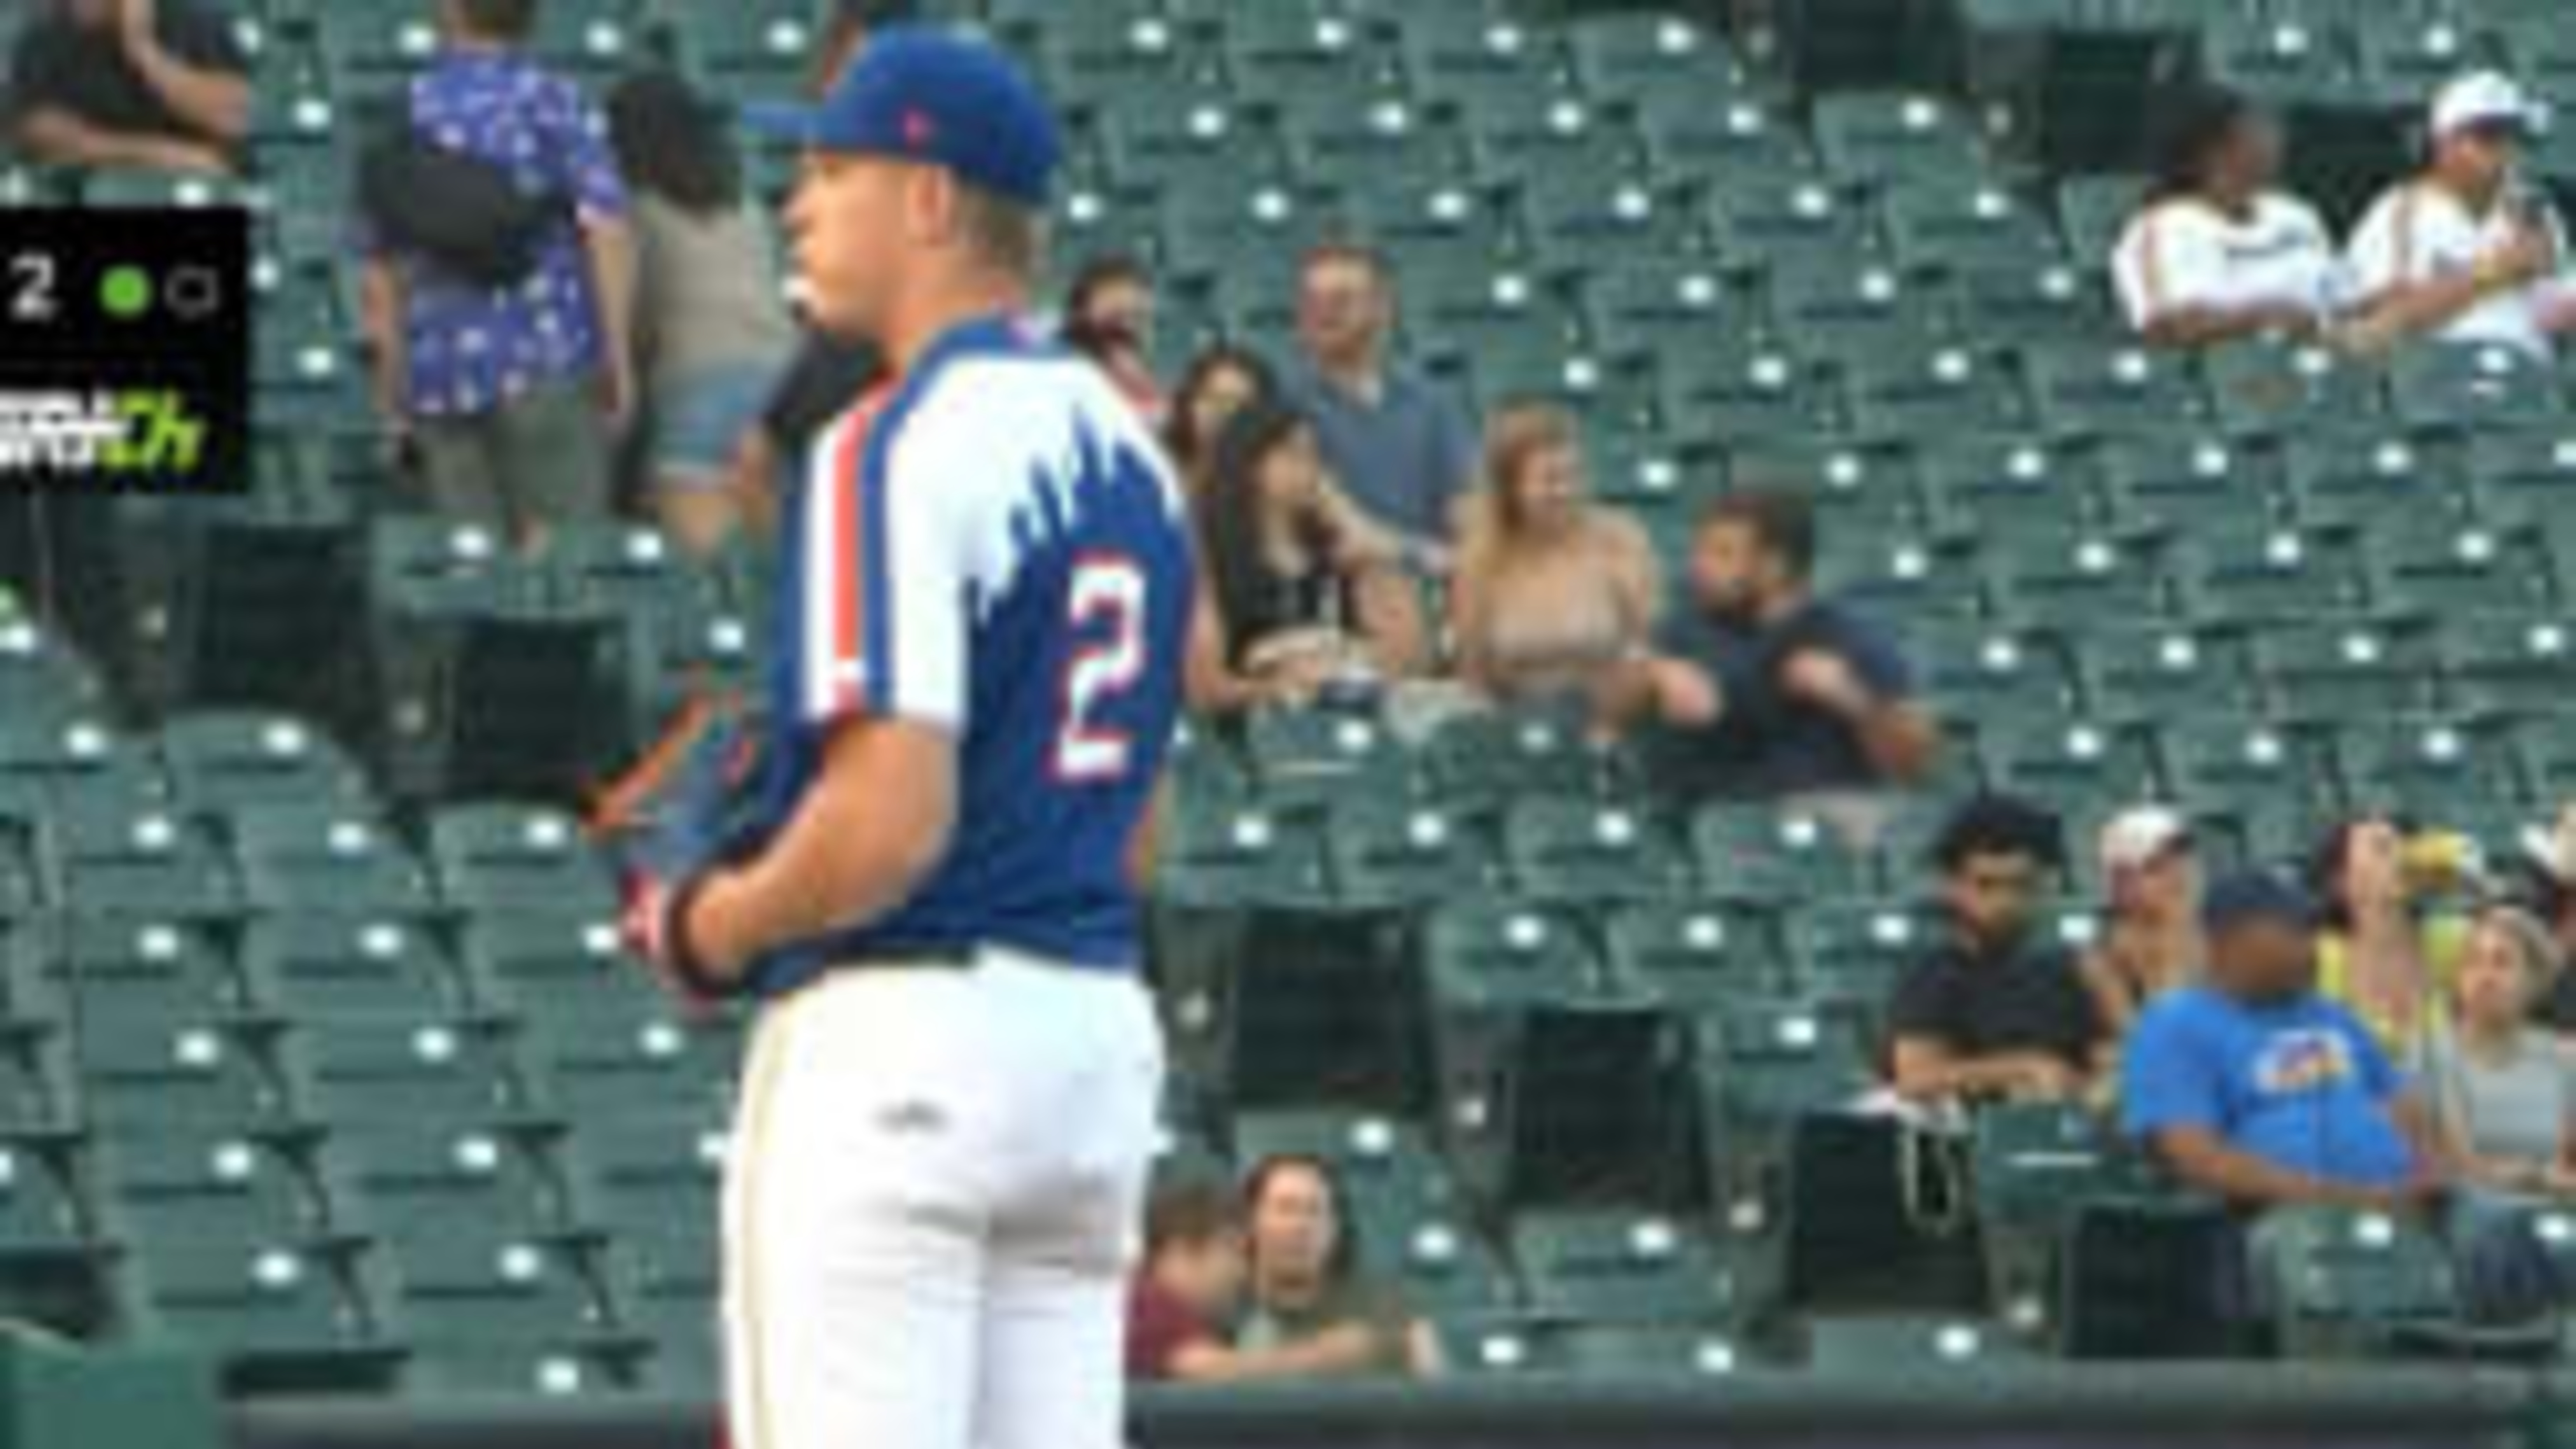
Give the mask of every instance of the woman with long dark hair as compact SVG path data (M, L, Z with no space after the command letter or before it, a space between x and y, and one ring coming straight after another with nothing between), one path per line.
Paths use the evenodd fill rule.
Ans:
M1191 707L1202 714L1229 715L1259 706L1304 704L1328 681L1357 671L1382 680L1410 673L1422 645L1419 607L1392 543L1366 522L1330 483L1311 420L1277 400L1262 400L1233 417L1219 441L1199 506L1202 572L1199 616L1194 626L1188 683Z
M1360 1267L1356 1228L1336 1173L1327 1161L1306 1155L1280 1154L1261 1160L1247 1176L1244 1191L1249 1249L1249 1309L1239 1335L1243 1349L1259 1351L1285 1350L1331 1338L1350 1340L1350 1350L1338 1366L1340 1373L1432 1376L1441 1370L1437 1340L1392 1289L1371 1279Z
M718 112L676 75L653 71L625 81L612 93L607 107L610 141L635 199L640 248L635 331L648 414L646 502L673 540L693 554L711 553L742 527L756 503L733 485L732 464L794 345L772 248L760 223L744 202L741 164Z
M2183 97L2167 117L2153 180L2141 209L2118 243L2113 260L2118 289L2131 325L2152 345L2195 348L2261 335L2318 337L2345 298L2340 264L2325 226L2311 207L2277 189L2282 149L2277 127L2252 101L2233 91L2211 86Z

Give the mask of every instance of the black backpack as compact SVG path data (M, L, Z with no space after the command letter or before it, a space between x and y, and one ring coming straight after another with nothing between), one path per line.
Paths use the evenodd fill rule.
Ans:
M528 192L498 163L433 144L401 115L360 153L356 194L361 209L389 243L420 256L454 279L491 291L511 288L526 279L536 268L559 223L570 217L569 201L558 192Z

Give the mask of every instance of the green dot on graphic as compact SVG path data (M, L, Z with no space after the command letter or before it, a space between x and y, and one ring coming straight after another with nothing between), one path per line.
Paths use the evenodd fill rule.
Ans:
M133 320L144 316L152 307L154 287L150 274L139 267L120 266L108 270L100 281L100 300L103 310L114 319Z

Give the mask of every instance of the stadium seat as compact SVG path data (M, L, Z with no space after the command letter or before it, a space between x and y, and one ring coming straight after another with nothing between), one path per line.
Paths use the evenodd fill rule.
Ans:
M2250 718L2208 714L2167 720L2160 731L2164 781L2170 797L2202 810L2224 812L2242 801L2262 799L2306 811L2321 819L2339 803L2341 786L2331 735L2274 729Z
M1339 800L1382 797L1391 792L1402 794L1408 781L1409 761L1400 743L1375 720L1324 710L1261 713L1252 720L1247 731L1247 757L1262 801L1268 808L1290 814L1304 813Z
M2461 471L2450 451L2430 440L2399 432L2365 428L2306 433L2289 439L2282 453L2281 477L2290 513L2305 528L2352 530L2393 515L2457 517L2464 509L2453 482Z
M424 917L368 914L363 900L342 911L324 910L318 902L302 910L261 916L245 927L240 946L240 968L251 999L305 1027L327 1030L342 1020L370 1018L415 1022L440 1021L466 1005L460 980L430 921Z
M2280 528L2248 538L2198 537L2181 546L2176 564L2183 600L2191 618L2240 627L2302 623L2356 616L2368 601L2360 551L2352 537L2312 529Z
M1491 846L1473 824L1435 806L1420 804L1401 796L1355 798L1334 809L1325 833L1336 898L1361 907L1426 906L1490 887L1495 868Z
M586 846L577 821L557 810L498 802L448 805L430 816L427 829L428 854L444 900L453 907L478 912L499 909L540 909L553 912L586 912L606 919L615 915L615 893L604 864Z
M1553 904L1586 905L1659 899L1679 891L1687 881L1687 863L1656 820L1627 805L1558 799L1530 799L1510 805L1502 821L1502 852L1513 881L1526 899Z
M2519 616L2478 621L2440 631L2441 670L2450 704L2471 718L2555 716L2564 712L2576 686L2576 644L2567 625L2549 614L2537 611Z
M614 1334L586 1257L567 1246L530 1242L491 1243L479 1235L428 1238L385 1275L390 1281L385 1307L390 1327L411 1353L404 1367L405 1387L414 1392L503 1392L522 1396L585 1397L621 1391L630 1384L631 1362L643 1352L641 1342Z
M1569 721L1549 714L1475 710L1441 722L1422 749L1422 764L1434 798L1443 805L1467 814L1492 814L1520 797L1591 797L1599 790L1602 760Z
M2195 419L2203 414L2200 385L2186 365L2171 358L2128 347L2105 349L2098 345L2073 345L2035 349L2024 357L2038 422L2055 433L2099 437L2152 432L2171 427L2177 419Z
M2097 628L2172 617L2165 573L2149 544L2105 530L2082 529L2053 538L2025 536L1987 567L1996 587L1997 618L2011 629L2043 631L2077 643Z
M1766 805L1719 803L1700 808L1688 827L1701 890L1719 902L1757 906L1781 906L1862 896L1875 888L1877 876L1867 855L1851 847L1824 822L1806 814L1784 813Z
M2307 1208L2263 1224L2255 1236L2265 1244L2254 1269L2269 1278L2274 1331L2285 1355L2293 1358L2388 1357L2404 1351L2412 1334L2449 1328L2460 1322L2460 1305L2448 1254L2428 1229L2385 1214L2329 1208Z
M244 1246L318 1240L335 1229L332 1214L304 1152L272 1139L237 1134L203 1138L155 1124L139 1124L101 1142L94 1160L106 1229L133 1250L191 1244Z
M2432 641L2423 631L2394 629L2365 623L2288 625L2259 632L2251 641L2251 662L2264 694L2266 716L2286 725L2315 724L2333 726L2352 719L2428 709L2437 679Z
M1721 1014L1736 999L1781 988L1786 973L1771 914L1749 907L1666 901L1631 906L1609 914L1602 926L1606 963L1617 989L1687 1015Z
M521 1053L533 1094L548 1107L575 1119L586 1119L645 1099L678 1107L703 1101L712 1106L729 1101L741 1054L743 1032L738 1020L720 1016L703 1021L681 1021L670 1003L645 984L640 973L632 973L625 1005L586 1020L541 1013L522 1022Z
M1527 1287L1527 1311L1543 1320L1592 1324L1692 1323L1718 1320L1729 1306L1731 1291L1709 1243L1689 1225L1656 1215L1614 1208L1524 1212L1510 1224L1511 1254Z
M405 840L362 810L339 810L327 801L242 807L226 818L225 826L241 876L246 905L260 911L318 910L339 913L426 911L436 898L426 869Z
M291 1044L287 1062L299 1098L318 1119L337 1128L356 1130L393 1125L489 1123L522 1115L531 1107L505 1033L495 1026L464 1019L428 1023L352 1019L327 1030L302 1033Z
M2216 422L2235 437L2295 437L2311 428L2346 429L2379 417L2385 410L2381 373L2375 369L2340 359L2328 349L2308 344L2288 345L2254 338L2209 351L2204 364Z
M222 1362L228 1387L243 1393L383 1393L394 1384L403 1351L375 1330L361 1276L346 1253L329 1247L293 1242L178 1241L140 1244L126 1271L129 1282L128 1328L135 1336L209 1351Z
M430 1121L389 1121L335 1130L328 1140L323 1169L341 1225L360 1231L397 1260L415 1257L433 1240L472 1240L497 1248L515 1241L561 1233L568 1225L559 1184L530 1141L500 1130Z
M2487 616L2518 616L2550 605L2556 570L2542 534L2475 523L2439 532L2426 530L2420 517L2389 521L2363 535L2372 609L2381 617L2404 624L2435 625L2447 620Z
M2193 430L2111 441L2100 450L2096 463L2111 527L2167 541L2186 535L2263 533L2278 525L2269 456Z

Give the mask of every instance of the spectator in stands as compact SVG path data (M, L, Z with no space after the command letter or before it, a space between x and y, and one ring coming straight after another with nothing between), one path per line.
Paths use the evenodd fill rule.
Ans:
M2430 160L2425 172L2388 190L2370 209L2350 245L2350 263L2364 312L2356 334L2374 346L2412 338L2506 347L2543 362L2553 355L2553 338L2576 328L2576 282L2567 277L2564 238L2544 205L2514 174L2522 144L2542 114L2516 83L2498 73L2480 72L2457 79L2440 90L2430 110Z
M2211 87L2185 96L2174 110L2146 202L2119 242L2113 259L2115 278L2130 325L2151 343L2190 349L2260 335L2315 337L2340 299L2339 265L2329 232L2311 207L2277 189L2282 146L2275 125L2242 94Z
M1161 427L1168 407L1150 360L1155 301L1152 277L1140 260L1125 254L1111 254L1088 261L1077 273L1068 290L1062 322L1063 337L1068 346L1094 359L1149 423Z
M1664 620L1654 653L1611 674L1597 707L1611 731L1650 726L1650 766L1661 787L1682 798L1785 799L1829 817L1871 793L1924 780L1938 754L1938 730L1914 699L1913 671L1878 624L1814 593L1811 578L1816 542L1811 504L1797 493L1756 491L1726 495L1707 508L1694 535L1689 578L1695 605Z
M2480 912L2470 929L2454 988L2454 1030L2435 1044L2424 1079L2459 1154L2463 1179L2497 1191L2553 1196L2576 1196L2576 1053L2551 1033L2530 1023L2531 1012L2560 972L2558 948L2541 922L2516 907L2495 904Z
M814 439L884 376L885 367L875 348L863 339L838 338L808 326L754 427L742 440L734 462L734 491L746 497L779 496L797 486L803 461ZM917 7L909 0L829 0L805 80L806 96L818 100L857 58L870 32L911 19Z
M2455 1189L2457 1165L2437 1107L2394 1063L2358 1017L2317 991L2313 907L2304 893L2269 875L2249 874L2223 880L2210 889L2202 909L2211 955L2206 980L2169 994L2147 1010L2130 1041L2123 1069L2124 1123L2185 1182L2257 1214L2248 1239L2256 1306L2276 1301L2288 1264L2282 1254L2301 1238L2301 1208L2355 1208L2419 1214L2448 1240L2466 1310L2483 1321L2519 1317L2545 1309L2562 1296L2557 1274L2536 1245L2523 1207L2466 1185Z
M1196 712L1223 716L1266 705L1295 705L1311 700L1326 683L1360 674L1383 680L1409 674L1421 650L1422 628L1412 582L1397 565L1397 548L1335 491L1325 474L1314 427L1300 412L1278 400L1261 400L1232 418L1219 442L1201 506L1203 571L1188 674L1189 699Z
M2267 875L2245 874L2218 881L2202 906L2210 953L2206 980L2167 994L2147 1010L2127 1046L2122 1094L2126 1129L2149 1145L2182 1180L2247 1208L2314 1203L2396 1208L2419 1199L2433 1186L2439 1156L2436 1120L2357 1017L2315 989L2316 954L2310 902L2293 886Z
M1469 417L1455 399L1389 356L1396 313L1395 281L1384 257L1367 247L1334 241L1309 251L1301 268L1296 322L1301 350L1281 378L1289 396L1314 419L1332 474L1369 516L1404 542L1414 562L1445 572L1453 544L1457 501L1475 482L1476 444Z
M2576 1034L2576 969L2564 969L2576 965L2576 803L2570 803L2550 826L2527 829L2522 838L2521 864L2526 884L2524 893L2535 915L2548 929L2562 969L2553 972L2551 984L2535 1007L2535 1019L2562 1037Z
M1132 1379L1214 1383L1325 1376L1366 1371L1378 1347L1366 1323L1343 1324L1270 1350L1237 1349L1229 1340L1228 1328L1240 1305L1248 1269L1248 1246L1240 1197L1219 1182L1179 1183L1157 1194L1147 1213L1145 1260L1131 1288L1126 1370Z
M525 279L497 290L462 279L431 259L401 248L375 224L362 222L364 325L373 351L378 404L390 428L412 436L430 495L448 513L502 528L524 549L540 547L551 524L607 512L610 435L629 421L636 401L631 323L635 262L627 193L608 145L604 120L572 81L543 68L522 49L537 20L538 0L440 0L441 53L411 84L406 101L414 131L444 150L463 153L506 171L524 193L560 195L568 203Z
M2058 820L2025 802L1998 796L1968 801L1951 819L1934 845L1949 933L1898 985L1889 1010L1894 1085L1905 1097L1920 1101L1993 1099L2081 1100L2093 1092L2109 1069L2114 1037L2073 956L2038 930L2039 905L2064 856Z
M252 104L246 61L228 22L188 0L39 0L38 12L12 45L7 91L6 132L30 159L59 166L132 168L218 176L235 170L249 131Z
M2458 918L2431 908L2431 889L2444 883L2448 873L2441 857L2455 838L2435 834L2413 835L2403 823L2383 815L2363 815L2343 822L2327 833L2310 861L2310 889L2324 902L2317 968L2319 993L2349 1008L2374 1034L2381 1048L2409 1070L2422 1066L2427 1049L2447 1030L2446 997L2464 935Z
M1273 1353L1302 1350L1333 1360L1329 1372L1345 1375L1436 1376L1442 1367L1436 1338L1393 1288L1365 1277L1358 1268L1358 1244L1338 1180L1328 1164L1311 1156L1281 1155L1258 1162L1246 1180L1245 1200L1250 1220L1250 1308L1238 1337L1244 1352Z
M1504 703L1591 699L1609 669L1643 651L1659 611L1663 587L1650 541L1633 519L1590 503L1579 439L1573 417L1552 406L1526 405L1496 415L1489 428L1484 486L1468 502L1449 603L1451 635L1461 677L1482 693Z
M1277 383L1271 368L1258 354L1234 343L1217 343L1198 354L1184 372L1168 410L1165 433L1169 454L1193 500L1203 496L1205 479L1212 468L1216 442L1234 416L1252 402L1277 396Z
M2149 806L2125 810L2104 826L2099 843L2101 875L2109 906L2100 935L2085 959L2085 974L2114 1033L2124 1035L2149 1003L2197 977L2207 949L2200 930L2200 868L2190 822L2170 808Z
M690 554L712 554L763 508L766 496L737 492L731 464L794 344L771 244L758 219L743 204L740 160L716 114L681 78L667 73L646 73L620 84L607 105L611 142L633 196L640 265L634 331L649 427L645 450L649 507L666 532Z

